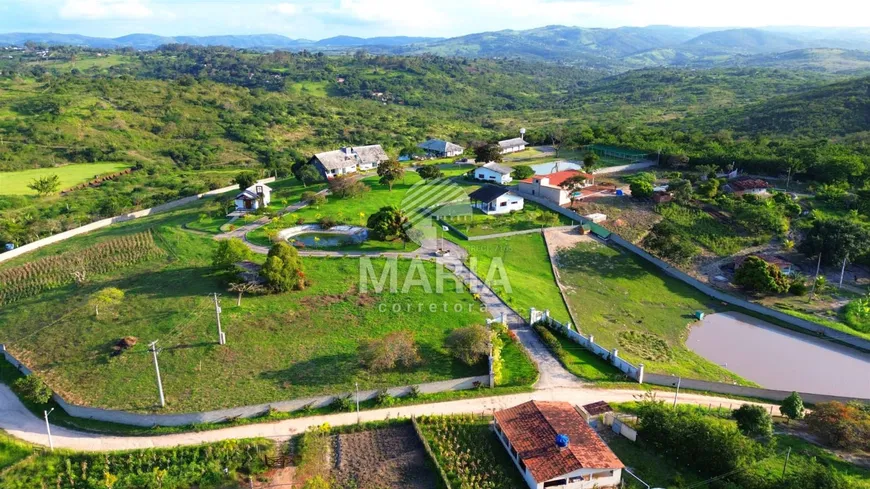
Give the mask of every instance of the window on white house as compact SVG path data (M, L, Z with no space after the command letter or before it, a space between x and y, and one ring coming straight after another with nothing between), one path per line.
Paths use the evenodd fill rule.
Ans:
M611 470L612 471L600 472L592 474L592 478L595 479L612 477L613 475L613 471Z
M507 206L507 202L501 202L500 205L502 207Z
M478 177L480 179L486 178L485 177L485 175L483 174L478 174L477 178Z
M578 476L569 478L568 483L574 483L584 481L589 481L591 476L587 475L580 475L582 476Z
M557 487L566 485L566 481L565 479L561 479L559 480L549 481L544 483L543 487L545 488L550 487Z

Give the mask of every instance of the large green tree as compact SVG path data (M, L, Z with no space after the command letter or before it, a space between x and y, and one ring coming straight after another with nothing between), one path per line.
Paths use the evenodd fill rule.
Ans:
M789 287L788 281L779 268L775 265L768 263L758 256L749 256L744 261L737 269L735 273L734 282L742 287L747 291L762 294L774 294L783 293L787 291Z
M218 241L217 246L214 250L212 256L212 265L216 268L230 270L234 268L235 263L250 259L252 252L244 242L238 238L230 238L230 239Z
M784 399L780 405L779 410L782 415L786 416L789 420L800 419L804 417L805 410L803 401L800 395L796 392L793 392Z
M240 190L244 190L255 184L257 180L257 174L252 171L244 171L237 174L234 179L234 183L238 184Z
M304 288L306 284L305 280L304 267L296 249L285 242L279 242L272 246L269 252L265 263L260 272L262 276L266 281L269 288L276 292L286 292L292 290L300 290Z
M749 404L743 404L740 408L734 411L732 415L736 422L739 430L744 434L748 436L769 438L773 432L772 418L768 411L762 406Z
M530 166L524 165L518 165L513 168L512 177L517 180L523 180L531 177L535 175L535 171Z
M501 162L503 158L502 156L500 147L496 144L487 144L479 146L474 149L476 161L479 164L484 164L490 162Z
M432 180L440 178L444 175L440 168L436 165L428 165L424 166L417 167L417 172L420 176L422 178L426 180Z
M842 263L844 259L849 258L854 259L867 252L870 247L870 233L862 224L846 218L833 218L829 219L816 219L798 246L798 250L809 257L816 257L821 254L822 263L830 265Z
M402 210L394 206L386 206L381 208L378 212L369 216L367 223L371 236L378 240L385 240L402 239L404 242L409 240L408 230L409 228L409 219Z
M652 197L654 190L653 184L648 181L639 179L632 182L630 185L631 197L638 199L646 199Z
M404 177L405 171L400 162L393 160L389 160L379 165L377 169L377 173L380 177L379 181L381 184L385 184L389 186L389 190L392 191L394 183Z

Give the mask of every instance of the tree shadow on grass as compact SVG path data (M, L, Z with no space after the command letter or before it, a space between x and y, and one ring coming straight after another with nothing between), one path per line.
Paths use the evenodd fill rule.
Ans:
M273 381L280 386L287 384L312 387L347 384L353 381L357 374L360 367L358 357L352 354L343 353L339 354L327 355L296 363L285 369L279 370L265 371L259 374L260 378Z

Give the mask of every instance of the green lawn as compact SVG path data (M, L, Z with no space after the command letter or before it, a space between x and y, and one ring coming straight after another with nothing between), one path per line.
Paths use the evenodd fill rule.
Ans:
M202 213L195 219L185 224L185 227L194 230L214 234L219 234L222 232L220 228L229 222L229 218L216 216L212 214Z
M694 322L693 314L697 309L709 313L723 311L722 305L683 283L660 274L648 264L631 254L594 242L581 242L573 249L560 251L558 267L562 282L567 289L568 302L582 332L594 335L596 342L607 348L618 348L622 357L635 364L644 363L648 372L664 373L717 381L746 381L685 348L689 324Z
M420 429L434 453L437 462L446 473L452 487L461 488L481 487L479 482L485 479L487 489L515 489L526 487L520 473L490 427L491 417L474 415L457 415L455 416L427 416L417 419Z
M459 216L445 219L446 221L468 236L474 237L540 228L576 224L571 219L527 200L522 210L503 215L488 215L475 208L471 216Z
M181 230L179 225L194 219L201 209L194 207L114 227L44 249L46 253L77 249L102 238L153 226L158 244L168 251L167 256L102 276L92 276L84 287L63 287L11 304L0 311L0 340L12 343L9 349L46 378L50 385L72 402L137 411L150 411L156 399L152 366L145 344L160 339L160 364L168 405L164 412L184 412L267 402L328 393L350 392L357 381L366 389L419 383L485 373L485 366L468 367L450 358L442 343L453 327L484 323L485 316L469 292L430 294L415 286L407 293L359 293L359 263L352 259L304 259L310 287L300 292L244 298L241 307L235 306L235 297L209 268L213 239ZM362 340L379 337L399 329L413 330L424 361L418 368L372 375L360 368L356 349ZM128 296L113 314L102 312L98 319L85 303L92 292L109 285L121 288ZM225 347L216 346L213 304L207 294L224 292L222 322L229 342ZM117 357L109 357L111 346L123 336L137 336L139 345ZM399 260L397 268L400 287L411 262ZM427 262L423 268L434 282L435 266ZM384 260L373 259L377 272ZM439 308L437 313L428 312L431 303ZM440 310L444 303L451 305L448 313ZM458 304L463 312L453 312L453 304ZM37 333L37 329L51 322L51 326Z
M477 259L476 273L484 280L492 273L492 279L499 279L498 269L492 266L494 261L497 267L500 261L503 265L511 288L509 292L503 287L496 287L496 293L521 315L527 318L531 307L541 310L549 309L553 317L563 322L571 320L555 280L543 236L538 233L470 242L466 241L461 242L468 252L469 256Z
M502 378L498 386L503 387L511 387L528 386L534 383L538 377L538 372L536 366L523 349L522 345L515 341L506 339L501 355L502 361Z
M15 464L30 455L33 451L30 446L13 438L0 429L0 471Z
M36 192L26 186L34 180L46 176L57 175L60 180L60 191L91 180L101 175L117 172L130 167L128 163L77 163L54 168L44 168L11 172L0 172L0 194L7 195L36 195Z

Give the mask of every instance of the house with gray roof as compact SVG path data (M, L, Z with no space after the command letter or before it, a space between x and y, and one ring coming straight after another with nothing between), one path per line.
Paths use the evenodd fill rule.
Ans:
M520 151L525 150L528 143L521 137L517 137L519 138L515 138L499 141L497 143L500 149L501 154L511 153Z
M429 156L442 157L446 157L459 156L464 152L465 148L453 143L439 139L428 139L428 140L417 145L417 147L423 149Z
M512 180L511 172L514 172L512 168L494 162L490 162L478 167L474 171L474 179L503 184L509 184Z
M244 190L235 196L234 200L236 211L241 213L253 211L258 209L262 206L268 206L271 201L271 193L272 189L266 185L258 182Z
M321 173L327 180L342 175L374 169L378 167L380 163L387 161L389 157L380 145L366 145L368 146L347 147L336 150L315 154L310 161Z

